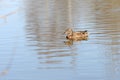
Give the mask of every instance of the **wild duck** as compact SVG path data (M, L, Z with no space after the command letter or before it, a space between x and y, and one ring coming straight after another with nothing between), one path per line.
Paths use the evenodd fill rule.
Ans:
M69 28L65 31L66 37L67 39L72 40L81 40L81 38L89 37L88 36L88 31L87 30L83 31L75 31L77 32L74 31L70 28Z

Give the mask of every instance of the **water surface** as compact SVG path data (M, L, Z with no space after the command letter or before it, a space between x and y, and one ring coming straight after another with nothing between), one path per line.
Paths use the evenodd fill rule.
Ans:
M1 0L0 5L0 56L0 76L1 80L41 80L39 79L46 80L85 80L120 80L120 70L119 66L120 61L119 56L120 58L120 22L119 24L120 16L120 2L117 0L96 0L57 0ZM88 30L89 36L87 40L75 41L71 42L65 38L64 31L69 27L74 29L74 31L81 30Z

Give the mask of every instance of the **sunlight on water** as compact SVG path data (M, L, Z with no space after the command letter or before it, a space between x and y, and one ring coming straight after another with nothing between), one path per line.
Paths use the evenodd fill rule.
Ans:
M0 60L0 80L41 80L39 79L46 80L103 80L120 80L120 70L119 66L120 58L119 60L120 54L120 25L120 8L119 10L120 1L116 0L59 0L1 0L0 5L0 55L1 53ZM88 38L81 39L78 41L67 40L64 33L67 28L71 28L75 31L88 30L89 35Z

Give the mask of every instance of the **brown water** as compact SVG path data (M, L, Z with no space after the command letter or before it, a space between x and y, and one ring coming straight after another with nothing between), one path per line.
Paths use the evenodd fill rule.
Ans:
M119 24L120 18L120 0L0 0L0 80L119 80L120 78L120 39L120 22ZM65 39L64 31L69 27L73 28L75 31L80 30L88 30L89 36L87 40L75 41L69 41Z

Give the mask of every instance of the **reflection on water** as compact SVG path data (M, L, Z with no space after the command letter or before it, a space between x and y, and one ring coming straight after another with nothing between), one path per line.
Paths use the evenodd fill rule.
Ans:
M83 40L88 40L88 37L81 37L83 38L79 38L79 40L69 40L69 39L66 41L64 41L65 45L72 46L74 44L72 43L78 42L85 41Z
M0 28L0 49L1 55L0 60L4 62L0 63L1 67L0 68L2 80L39 80L41 79L46 80L50 79L51 80L89 80L120 80L120 70L119 66L120 58L120 23L119 25L120 17L120 1L118 0L61 0L22 0L19 2L19 0L14 0L17 4L22 4L18 7L23 6L22 11L17 13L20 15L15 15L17 8L4 14L7 19L7 23L3 24L6 26ZM67 40L63 32L69 27L79 31L80 30L88 30L89 36L88 38L85 38L78 41ZM6 69L2 67L5 67L8 62L9 64ZM14 53L13 53L14 49L18 49ZM0 19L5 17L0 16ZM15 35L19 38L14 38ZM12 2L13 0L7 0ZM11 14L8 17L7 14ZM11 58L11 53L12 53L12 57ZM0 4L2 3L4 2L0 2ZM5 74L4 76L3 78L3 74Z
M59 3L56 1L47 1L49 2L43 1L39 1L36 3L28 2L27 4L26 15L26 19L27 27L26 25L27 35L28 35L27 38L28 38L30 43L32 43L28 45L36 46L36 49L34 50L37 50L39 62L40 63L39 68L44 68L48 69L55 68L59 68L70 67L74 65L71 62L73 61L72 57L77 55L75 54L77 53L73 52L71 54L71 49L67 48L64 44L64 42L65 38L63 34L64 33L65 25L67 28L66 22L67 24L66 18L64 17L62 18L63 13L57 13L57 12L61 6L65 6L65 4L61 5L56 5ZM46 5L45 7L41 8L40 7L44 5ZM67 12L65 12L64 13L67 17ZM66 58L70 59L68 60L64 59ZM55 16L59 15L58 18ZM39 8L34 8L36 6ZM60 17L62 20L62 21L59 19ZM40 3L42 5L39 5ZM40 12L43 11L43 13ZM67 65L64 64L67 63ZM39 4L37 4L38 2ZM34 6L31 6L32 5ZM54 7L55 6L57 7ZM64 12L64 9L63 10ZM63 22L65 23L62 23Z

